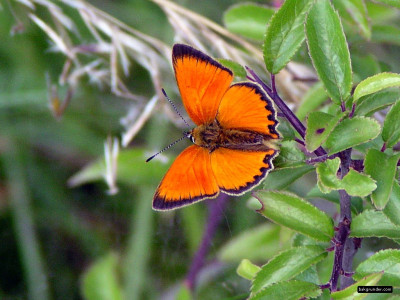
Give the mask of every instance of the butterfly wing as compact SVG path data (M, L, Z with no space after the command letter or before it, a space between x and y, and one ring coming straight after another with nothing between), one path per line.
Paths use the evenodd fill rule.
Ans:
M196 125L208 123L214 120L223 95L228 89L233 79L232 72L210 57L203 53L189 46L181 44L175 44L172 51L172 60L176 78L184 106L190 117Z
M246 151L223 148L219 148L211 153L211 165L217 184L223 192L233 195L240 195L258 185L273 167L272 162L273 158L277 155L278 151L273 149L265 151Z
M213 198L218 195L219 189L214 176L211 165L210 153L207 149L194 145L185 149L175 160L157 188L153 201L153 208L157 210L165 210L174 209L198 201L208 198Z
M276 119L276 114L271 101L258 85L250 82L241 82L233 85L227 90L222 99L218 110L217 119L222 127L239 129L257 132L262 134L272 139L279 139L279 134L276 128L278 123Z

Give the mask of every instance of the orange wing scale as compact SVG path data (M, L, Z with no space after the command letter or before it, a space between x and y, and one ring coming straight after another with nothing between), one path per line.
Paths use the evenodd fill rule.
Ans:
M184 106L190 117L196 125L204 124L214 120L222 97L229 87L233 79L233 75L231 71L201 52L191 47L182 45L175 45L173 49L173 65L177 82L181 95Z
M153 209L163 210L170 209L189 204L195 201L216 197L220 192L214 177L211 165L210 154L207 149L194 145L185 149L175 160L161 182L154 197L153 204Z
M274 109L271 102L258 85L248 82L242 82L231 86L224 95L220 104L218 111L217 118L221 126L225 128L233 128L257 132L274 139L278 139L279 135L276 129L277 123Z

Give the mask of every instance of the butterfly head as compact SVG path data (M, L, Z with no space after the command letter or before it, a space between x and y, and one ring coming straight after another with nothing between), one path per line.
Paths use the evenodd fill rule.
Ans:
M187 131L183 132L183 135L189 139L192 143L195 143L195 139L193 135L193 130L191 131Z

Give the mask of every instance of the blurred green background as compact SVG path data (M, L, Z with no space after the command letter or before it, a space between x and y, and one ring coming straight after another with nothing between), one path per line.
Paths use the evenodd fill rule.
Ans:
M89 164L95 163L93 170L101 170L104 153L104 143L108 136L120 137L124 130L121 120L133 106L131 101L115 96L107 86L99 87L86 76L81 77L70 104L60 120L53 117L49 105L46 75L56 84L65 62L65 56L52 50L49 38L29 17L30 9L16 0L0 1L0 95L0 299L117 299L187 299L182 283L201 239L207 216L207 207L204 202L173 212L162 213L153 211L151 205L153 194L168 166L159 159L146 164L145 159L181 136L182 129L174 125L168 116L157 110L127 148L119 156L118 194L111 196L100 173L79 173L89 179L90 183L71 188L68 181ZM249 291L250 282L236 275L236 268L241 259L246 257L259 265L288 245L291 233L270 223L247 207L248 195L231 199L223 212L224 217L211 246L209 261L200 274L196 295L197 299L244 299ZM351 52L355 81L385 70L399 71L398 57L400 40L393 29L398 27L399 19L395 10L367 2L371 18L378 26L373 31L371 43L364 42L352 24L344 22ZM97 1L91 4L139 31L161 40L170 47L174 42L174 32L163 11L152 2L143 0ZM225 10L231 5L241 2L236 0L204 1L187 0L175 2L220 24ZM148 71L133 60L129 77L124 81L131 91L149 100L155 93ZM92 44L92 38L77 12L60 1L54 1L77 25L80 36L74 43ZM310 174L304 179L288 187L303 197L315 184L314 177ZM369 251L384 248L380 241L372 239L364 243L358 261ZM162 85L168 90L175 89L172 68L162 76ZM189 144L185 141L167 151L166 157L172 158ZM320 267L321 282L328 280L332 266L326 264ZM36 3L35 13L45 20L52 20L45 8ZM294 59L311 65L304 45ZM324 202L324 209L334 214L335 207ZM59 93L61 100L67 92L66 87L59 87ZM392 21L393 27L379 24ZM178 96L173 95L175 102L180 102Z
M114 196L107 195L107 186L102 180L74 188L67 187L68 179L92 161L104 155L103 145L108 135L119 136L123 129L120 123L130 105L129 101L114 96L108 88L100 89L87 80L81 82L61 120L54 119L49 108L46 72L55 83L65 62L64 55L51 51L48 37L27 16L29 10L13 0L1 2L0 21L0 257L0 299L83 299L82 281L92 266L105 262L105 267L114 277L106 282L121 288L133 299L159 299L183 279L190 264L190 260L200 240L206 215L206 207L204 203L191 208L185 208L175 214L155 212L150 209L154 191L166 168L158 162L144 165L144 158L179 137L181 130L170 123L166 117L157 114L149 120L131 145L132 152L127 155L127 172L135 176L121 181L118 194ZM138 30L162 40L169 45L173 44L173 31L162 11L152 2L141 0L120 1L89 1L95 6ZM261 217L246 209L244 201L235 200L225 213L226 217L213 243L210 256L214 256L221 245L238 232L261 221ZM208 271L210 278L221 276L204 290L217 298L246 292L249 284L235 275L236 263L221 272L221 266L210 267ZM235 1L177 1L181 4L220 23L223 11ZM154 92L147 72L138 65L133 64L129 89L149 98ZM74 21L80 19L73 10L57 2ZM23 31L12 36L11 32L20 20L24 26ZM173 156L187 144L169 150L168 156ZM66 93L66 89L60 88L60 99ZM92 294L93 299L102 299ZM114 295L118 300L118 291Z

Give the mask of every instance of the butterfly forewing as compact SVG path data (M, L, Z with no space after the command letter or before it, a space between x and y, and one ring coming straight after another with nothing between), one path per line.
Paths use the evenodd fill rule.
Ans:
M189 46L178 44L173 47L172 57L175 74L177 82L181 95L184 106L190 117L196 125L204 124L214 120L222 97L229 87L233 79L233 75L231 71L223 66L219 63L203 53Z

